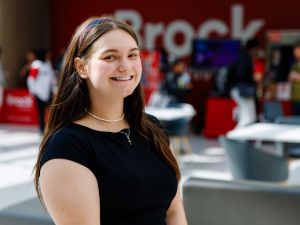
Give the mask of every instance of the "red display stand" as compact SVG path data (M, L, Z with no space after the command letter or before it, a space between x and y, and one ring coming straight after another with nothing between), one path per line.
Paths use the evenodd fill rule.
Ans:
M5 123L22 124L34 125L38 124L38 115L34 98L32 97L26 89L5 89L4 92L4 96L3 103L2 107L0 111L0 121L1 123Z
M234 128L236 124L234 120L233 119L233 110L236 105L234 101L233 100L228 98L223 98L211 97L207 99L206 106L206 113L203 133L206 137L213 138L218 137L218 136L226 133L230 130Z
M141 52L140 50L141 61L142 59L143 69L142 80L141 82L144 90L145 98L145 102L147 106L150 97L152 93L158 89L161 81L162 79L162 75L160 71L160 54L158 51L154 51L142 50Z
M291 116L292 114L292 110L291 101L281 101L282 108L283 110L283 114L286 116Z

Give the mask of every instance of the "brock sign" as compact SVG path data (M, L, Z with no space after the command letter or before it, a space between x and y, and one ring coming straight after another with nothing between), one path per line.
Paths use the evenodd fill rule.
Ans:
M263 19L253 19L248 22L248 24L244 24L244 6L237 4L231 6L230 13L230 25L219 19L213 18L203 21L199 26L195 28L186 20L174 20L168 24L164 24L163 22L153 23L147 22L143 25L143 19L141 14L135 10L116 10L115 15L117 18L128 21L139 33L140 39L142 42L142 46L147 49L155 49L156 45L156 41L158 37L162 36L163 45L168 52L176 56L185 57L191 53L191 42L194 37L207 38L212 33L217 33L220 37L227 36L244 41L256 35L266 23ZM177 45L175 38L176 34L181 34L184 38L183 43ZM143 36L140 34L143 33Z

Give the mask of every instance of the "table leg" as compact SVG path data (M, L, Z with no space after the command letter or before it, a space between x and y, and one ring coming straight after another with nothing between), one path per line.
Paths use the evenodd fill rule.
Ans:
M288 155L288 151L287 144L282 142L275 142L275 146L276 152L279 156L286 157L287 159Z

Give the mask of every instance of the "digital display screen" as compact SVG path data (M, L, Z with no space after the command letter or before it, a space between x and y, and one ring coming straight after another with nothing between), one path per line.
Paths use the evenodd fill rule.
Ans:
M195 39L193 40L192 53L192 66L199 69L227 67L229 66L238 58L240 50L240 40L213 40Z

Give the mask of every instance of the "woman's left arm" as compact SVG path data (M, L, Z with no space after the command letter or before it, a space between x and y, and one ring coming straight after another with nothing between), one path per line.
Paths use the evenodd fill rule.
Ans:
M182 201L180 193L180 188L178 184L178 186L176 195L174 198L167 212L166 224L169 225L187 225L187 223L184 210Z

